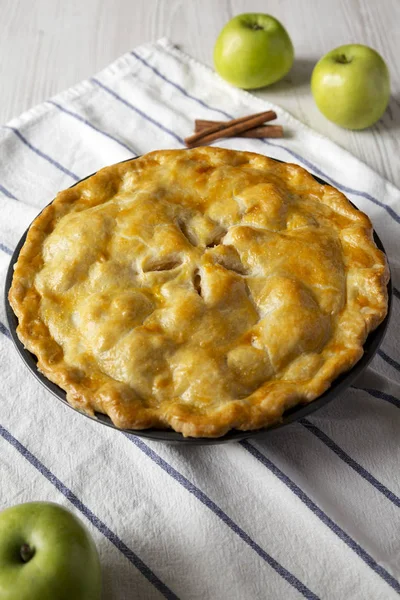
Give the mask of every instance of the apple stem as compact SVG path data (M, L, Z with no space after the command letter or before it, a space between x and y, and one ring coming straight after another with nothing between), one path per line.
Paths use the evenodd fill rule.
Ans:
M338 56L337 61L338 62L343 64L347 64L351 62L343 53L342 55Z
M28 562L33 556L34 554L34 550L27 544L23 544L20 549L20 554L21 558L24 563Z

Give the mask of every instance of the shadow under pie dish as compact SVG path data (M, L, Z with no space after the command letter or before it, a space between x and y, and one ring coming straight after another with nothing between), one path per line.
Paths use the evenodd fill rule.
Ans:
M170 428L187 436L216 438L232 429L244 431L256 430L277 424L286 410L319 398L340 374L352 368L362 356L366 337L385 319L388 304L387 287L389 273L385 256L374 244L370 220L333 187L319 184L305 169L250 153L206 147L192 150L157 151L134 160L110 166L62 193L32 222L16 264L8 299L18 319L17 335L25 347L37 357L37 367L47 378L65 391L70 405L87 414L104 413L121 429Z

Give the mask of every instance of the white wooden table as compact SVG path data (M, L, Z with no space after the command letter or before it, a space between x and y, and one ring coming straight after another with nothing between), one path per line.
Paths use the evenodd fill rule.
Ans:
M213 46L220 29L233 16L242 12L268 12L282 21L291 36L296 51L296 62L291 72L280 82L256 94L283 106L299 119L343 146L400 187L400 63L397 58L400 53L400 0L256 0L168 0L0 0L1 13L0 30L0 122L4 123L12 117L98 71L120 55L140 44L166 36L192 56L211 66ZM309 84L312 67L322 55L337 46L352 42L363 43L374 47L388 63L392 80L392 97L387 112L376 126L361 132L351 132L335 127L320 114L312 98Z

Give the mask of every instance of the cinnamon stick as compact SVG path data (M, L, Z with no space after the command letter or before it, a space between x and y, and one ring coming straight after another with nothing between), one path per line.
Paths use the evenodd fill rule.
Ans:
M249 129L259 126L268 121L274 120L277 116L275 112L271 110L222 123L211 126L207 131L195 133L184 140L187 147L194 147L200 145L207 144L212 142L219 138L231 137Z
M279 138L283 137L283 127L280 125L266 125L258 127L252 128L241 133L237 134L237 137L248 138ZM195 122L195 132L203 132L214 124L217 123L222 123L208 120L196 119Z

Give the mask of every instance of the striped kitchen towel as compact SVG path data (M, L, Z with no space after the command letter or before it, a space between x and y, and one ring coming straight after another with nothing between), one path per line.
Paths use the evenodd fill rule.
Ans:
M400 356L397 342L400 330L400 192L357 159L291 117L285 111L225 84L210 70L174 48L166 39L127 53L96 76L30 110L0 129L0 276L3 283L12 251L31 219L61 190L106 165L159 148L181 148L195 118L226 119L273 108L291 136L281 140L231 139L219 143L222 147L250 150L300 164L337 187L370 216L390 258L394 285L393 312L389 330L362 390L352 388L310 418L268 434L265 439L218 446L196 447L169 446L117 432L85 418L60 403L32 377L15 352L6 323L4 305L0 306L0 482L0 508L30 500L51 500L67 506L86 522L100 550L104 580L104 600L170 598L197 600L312 599L390 600L400 593Z

